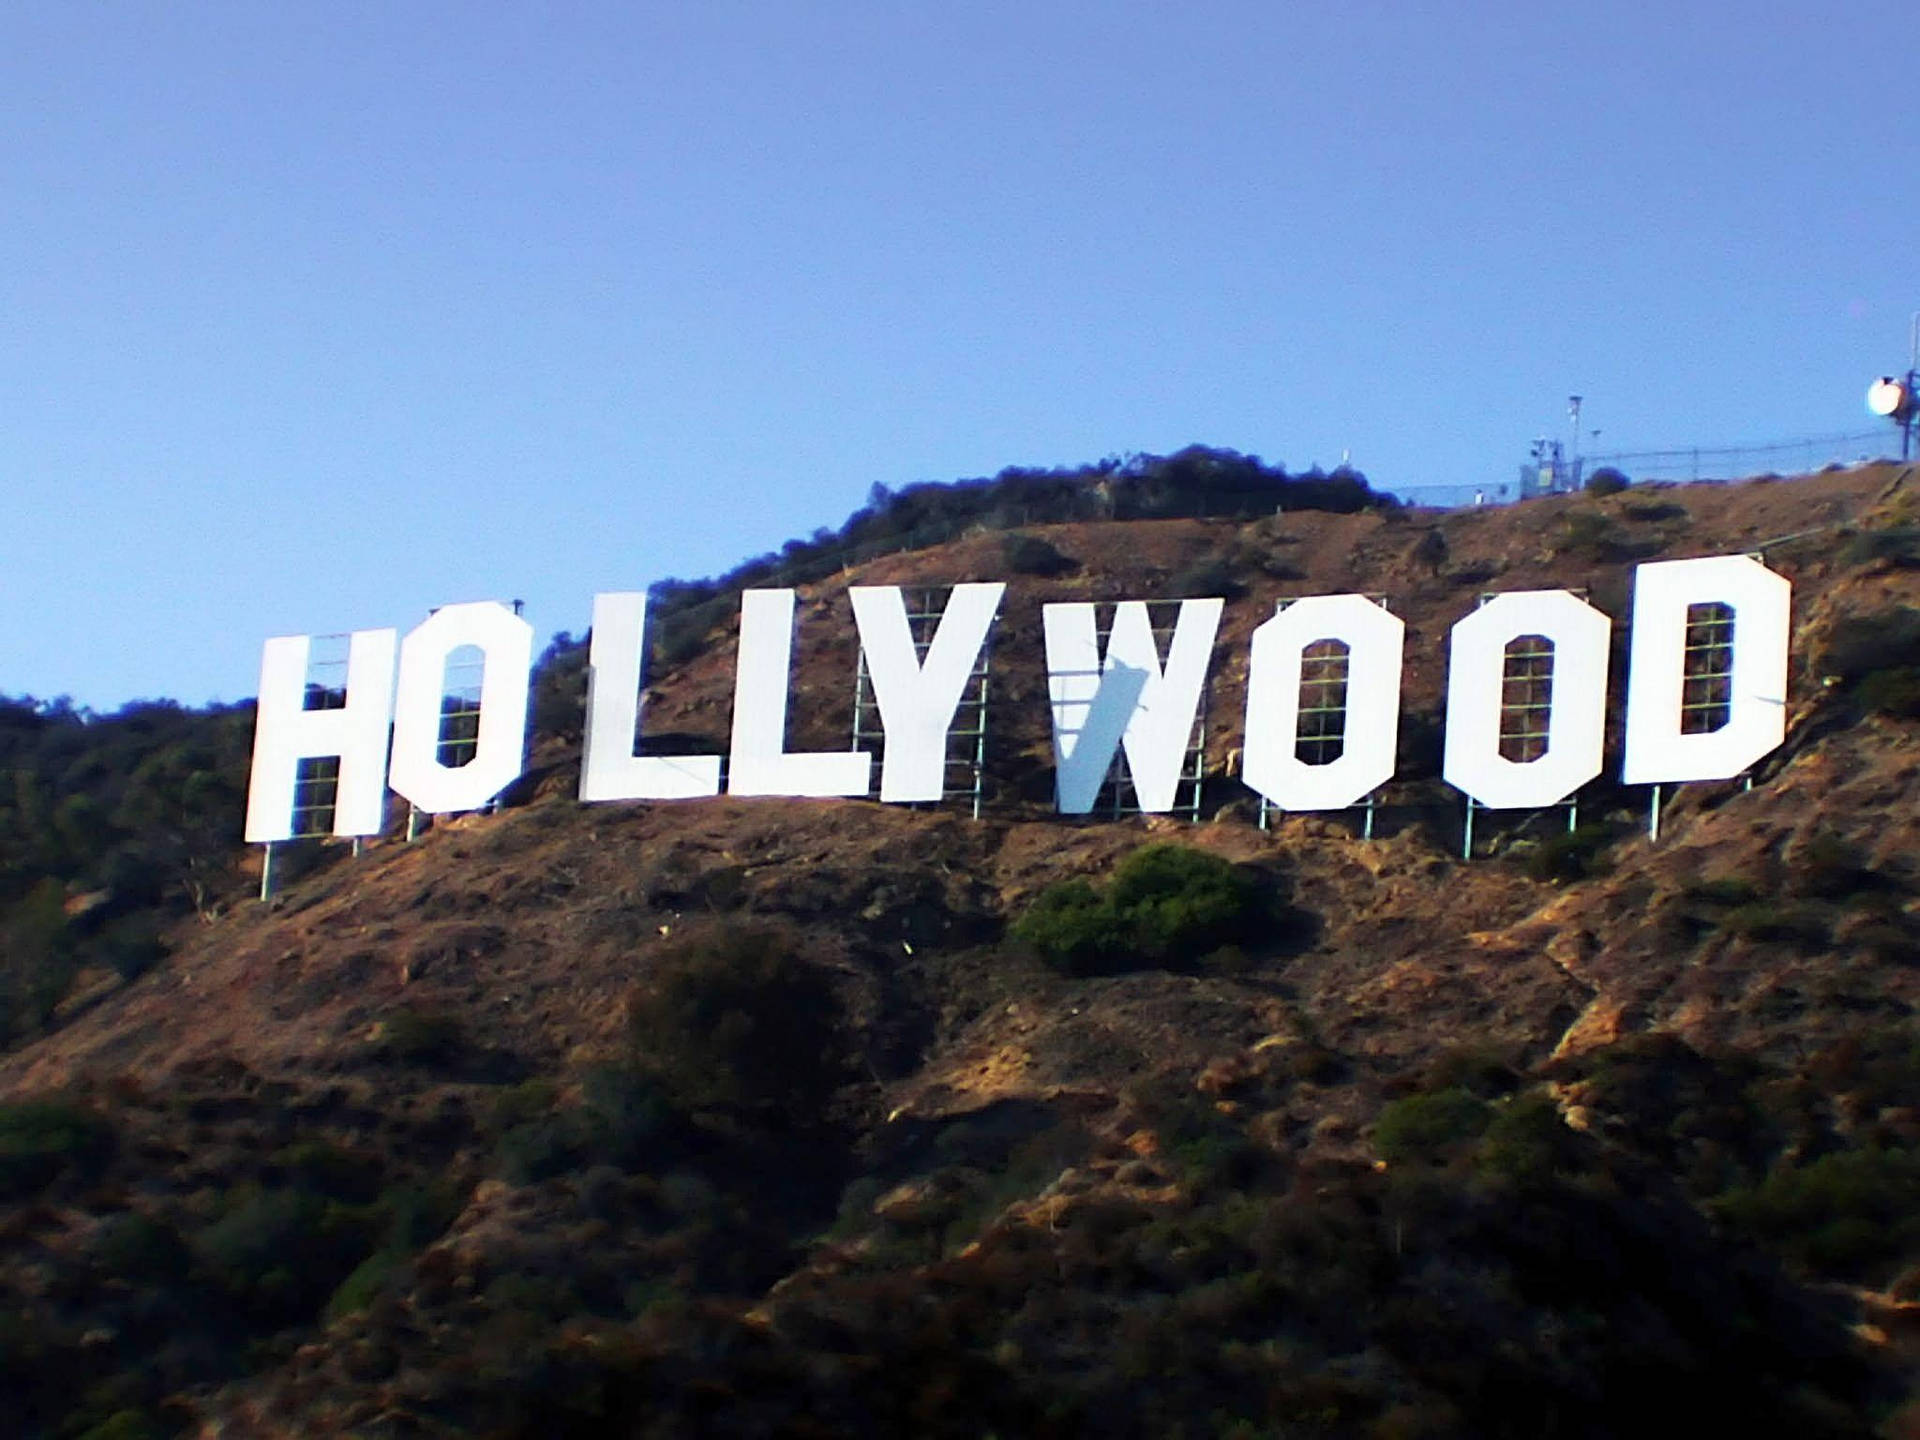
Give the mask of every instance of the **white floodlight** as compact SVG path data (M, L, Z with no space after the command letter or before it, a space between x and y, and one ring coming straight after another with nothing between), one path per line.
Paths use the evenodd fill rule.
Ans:
M1914 398L1905 382L1893 376L1882 376L1870 385L1867 394L1867 406L1871 413L1888 418L1900 418L1914 407Z

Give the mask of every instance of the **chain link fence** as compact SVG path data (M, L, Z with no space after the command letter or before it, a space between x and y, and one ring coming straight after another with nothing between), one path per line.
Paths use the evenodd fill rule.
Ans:
M1618 470L1631 482L1666 481L1680 482L1743 480L1771 474L1804 474L1826 469L1897 459L1898 432L1884 426L1874 430L1814 436L1762 444L1609 452L1580 457L1581 472L1589 479L1602 468ZM1520 498L1517 477L1478 484L1407 485L1391 492L1410 504L1439 508L1508 503Z

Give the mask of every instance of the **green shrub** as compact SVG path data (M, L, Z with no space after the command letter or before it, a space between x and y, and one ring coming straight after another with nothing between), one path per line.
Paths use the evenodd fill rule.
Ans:
M1630 484L1628 477L1618 469L1610 466L1604 466L1595 470L1587 481L1585 488L1588 493L1598 497L1603 497L1616 494L1628 488Z
M1224 859L1203 850L1171 844L1151 844L1133 852L1116 868L1108 893L1109 902L1128 927L1133 945L1153 959L1164 960L1182 953L1194 954L1226 944L1244 936L1257 904L1257 890L1250 876Z
M1463 1088L1452 1088L1408 1097L1391 1102L1382 1111L1374 1129L1373 1142L1378 1153L1391 1164L1441 1158L1448 1151L1486 1131L1492 1117L1492 1108L1484 1101Z
M331 1320L368 1309L389 1284L406 1262L405 1254L392 1249L384 1248L368 1256L337 1287L326 1304L325 1315Z
M296 1189L248 1190L234 1192L228 1212L200 1233L195 1244L211 1277L236 1302L262 1320L281 1323L310 1317L371 1248L370 1217Z
M1572 1167L1576 1155L1575 1140L1553 1098L1541 1090L1515 1096L1495 1112L1482 1138L1478 1161L1483 1168L1517 1184L1537 1185Z
M1056 966L1076 974L1097 973L1101 966L1125 948L1125 929L1107 899L1086 880L1074 877L1043 889L1011 928L1013 934Z
M105 1119L92 1111L62 1099L43 1099L0 1105L0 1196L17 1197L39 1192L65 1171L94 1169L112 1152L113 1132Z
M1259 890L1251 876L1223 858L1189 847L1163 843L1144 846L1123 859L1104 891L1077 877L1044 889L1012 927L1012 933L1055 966L1074 974L1109 973L1149 965L1192 964L1250 937L1261 910Z

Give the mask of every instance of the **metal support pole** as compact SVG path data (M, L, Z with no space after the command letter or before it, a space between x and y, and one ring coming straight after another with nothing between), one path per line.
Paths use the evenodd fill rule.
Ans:
M986 721L988 701L989 677L983 673L980 680L980 712L977 723L973 766L971 816L976 821L982 818L983 805L986 738Z
M273 869L275 847L272 842L267 842L263 847L263 858L259 898L263 902L270 900L274 892L275 879Z
M1650 842L1658 842L1660 830L1662 795L1662 786L1657 783L1652 786L1648 833Z
M408 843L415 841L419 834L419 824L421 813L417 806L410 804L409 808L405 838Z
M1470 795L1466 801L1466 807L1462 855L1462 859L1471 859L1473 852L1475 803Z
M1902 420L1902 443L1901 456L1903 463L1910 459L1916 427L1920 425L1920 407L1916 407L1914 397L1920 390L1920 311L1915 311L1910 330L1910 369L1905 378L1908 409Z
M1365 799L1362 839L1371 841L1374 837L1376 802L1376 794L1371 791Z

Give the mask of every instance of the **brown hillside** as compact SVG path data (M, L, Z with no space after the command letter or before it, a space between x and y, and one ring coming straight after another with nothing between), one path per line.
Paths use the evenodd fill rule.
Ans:
M77 1355L121 1354L143 1331L88 1288L103 1227L139 1212L193 1237L286 1181L288 1147L324 1142L380 1171L451 1188L445 1224L363 1308L255 1322L263 1341L240 1379L183 1352L142 1403L163 1422L216 1435L544 1433L510 1406L495 1413L502 1385L523 1396L605 1386L602 1404L659 1421L563 1433L937 1433L856 1360L892 1331L899 1361L964 1392L1052 1371L1086 1387L1058 1420L1008 1398L1001 1433L1155 1433L1101 1410L1108 1318L1066 1337L957 1319L936 1346L903 1321L861 1329L849 1286L887 1283L1000 1297L978 1303L1029 1318L1029 1280L1002 1292L980 1277L1018 1255L1046 1254L1048 1282L1088 1295L1108 1280L1074 1280L1076 1224L1129 1233L1203 1212L1179 1106L1231 1127L1280 1194L1358 1197L1341 1226L1382 1227L1380 1263L1442 1266L1480 1242L1475 1198L1408 1241L1373 1198L1402 1169L1373 1129L1385 1105L1446 1086L1464 1059L1552 1095L1574 1140L1614 1158L1625 1236L1659 1231L1676 1249L1660 1267L1719 1277L1719 1210L1688 1187L1729 1138L1689 1138L1664 1152L1612 1060L1671 1037L1792 1084L1806 1151L1920 1133L1920 1112L1880 1093L1833 1057L1888 1029L1907 1034L1920 1003L1920 728L1824 683L1817 658L1838 621L1920 604L1920 570L1862 535L1905 533L1917 510L1913 469L1869 467L1791 480L1635 489L1478 511L1283 514L1246 525L1198 520L1048 527L1037 532L1078 564L1051 579L1007 576L1001 536L895 556L802 591L789 745L837 749L845 744L855 663L848 584L1010 580L995 640L988 818L872 803L722 800L584 807L572 799L576 760L563 746L538 754L526 803L332 857L268 905L244 904L177 935L166 963L125 987L96 989L46 1037L0 1059L0 1095L76 1097L112 1120L112 1158L4 1219L0 1309L67 1336ZM1551 830L1511 830L1488 859L1459 859L1459 802L1419 748L1441 706L1447 631L1483 591L1582 587L1616 621L1615 696L1622 681L1630 567L1640 560L1756 550L1795 584L1788 743L1742 784L1692 786L1671 797L1657 844L1645 837L1646 796L1595 785L1585 816L1613 823L1604 872L1569 884L1532 878L1526 863ZM502 1117L511 1108L589 1105L597 1068L635 1060L626 1008L658 965L745 922L774 926L829 976L844 1013L841 1082L823 1109L841 1159L793 1116L743 1139L745 1122L695 1114L681 1160L657 1174L642 1158L548 1175L504 1174ZM1058 600L1170 597L1207 564L1243 589L1228 602L1210 688L1208 821L1052 819L1040 605ZM1364 841L1349 817L1277 817L1263 833L1232 778L1250 634L1280 597L1352 590L1383 596L1408 623L1407 762ZM1037 959L1007 928L1048 885L1108 875L1131 850L1170 838L1232 860L1257 881L1271 918L1232 958L1077 978ZM1898 1435L1900 1262L1850 1270L1784 1250L1787 1278L1700 1279L1702 1314L1732 1303L1785 1307L1761 1326L1807 1371L1756 1395L1746 1432ZM1264 1363L1335 1419L1314 1434L1489 1434L1450 1359L1414 1362L1389 1327L1353 1339L1351 1368L1327 1326ZM648 732L725 744L731 704L733 639L653 679ZM728 1188L728 1166L801 1176L773 1238L693 1241L682 1171L751 1210L753 1187ZM591 1251L593 1278L545 1311L540 1289ZM1455 1320L1482 1324L1480 1281L1460 1279ZM807 1393L818 1430L798 1428L785 1397Z

